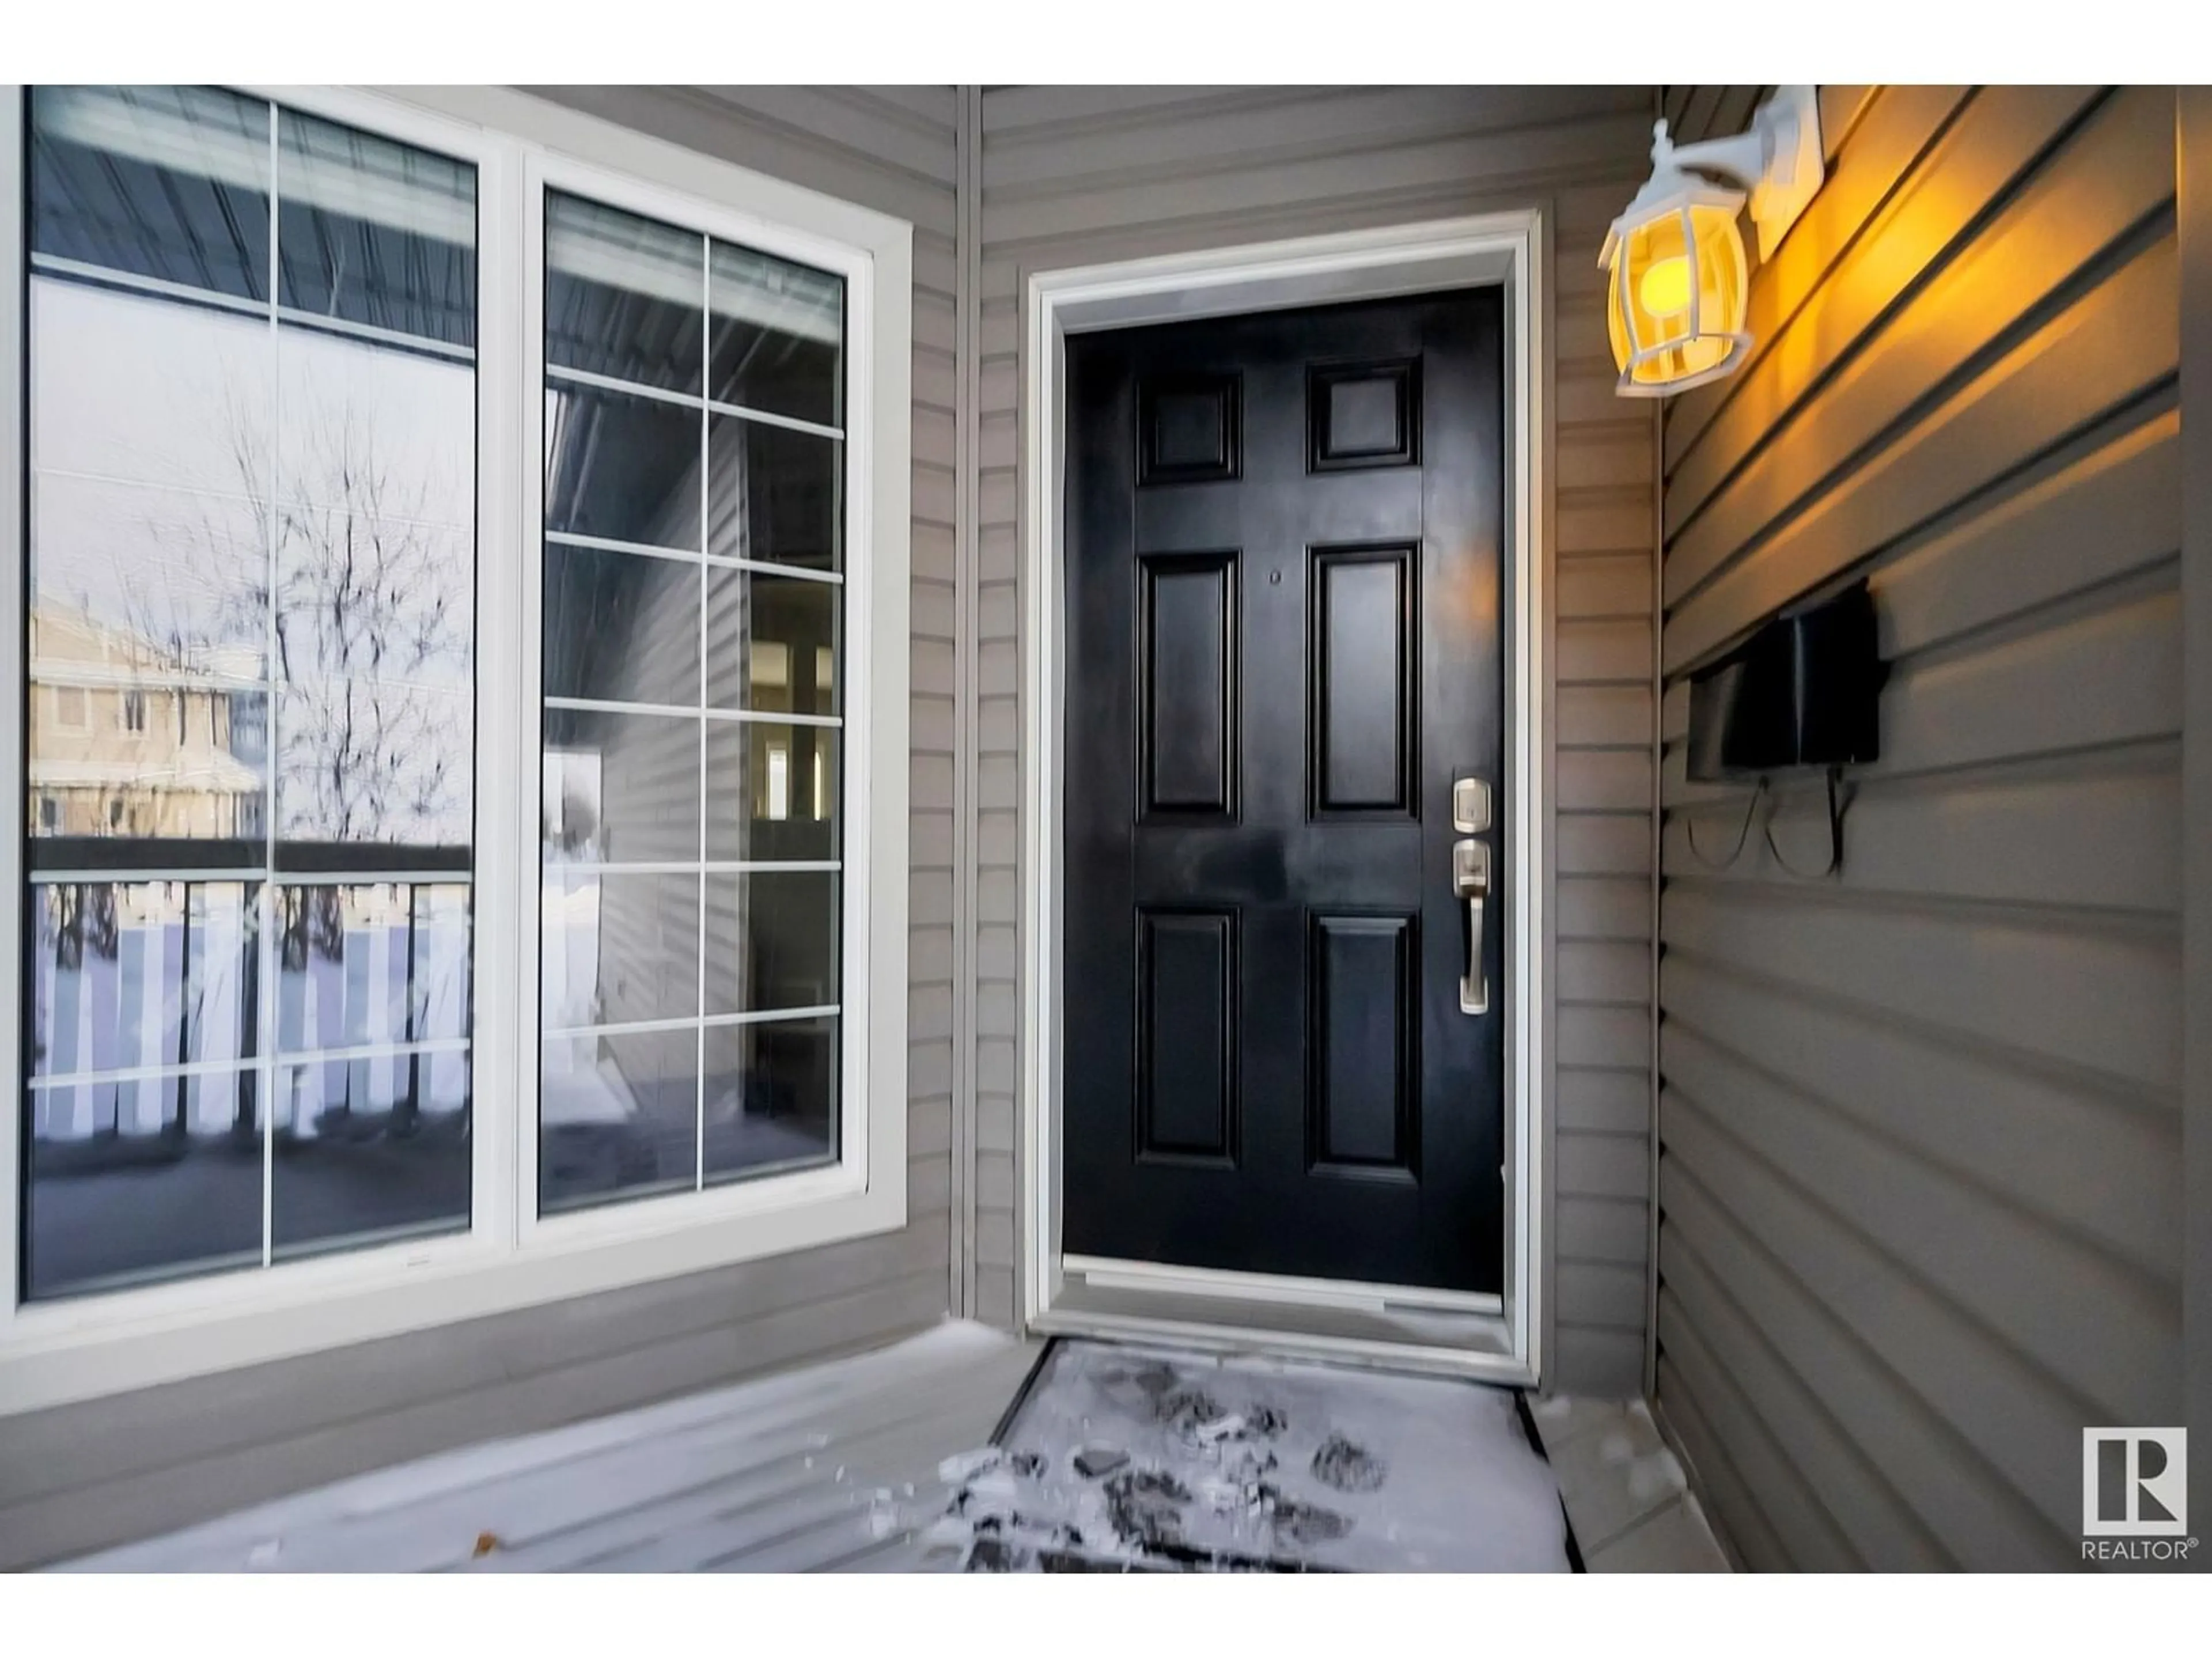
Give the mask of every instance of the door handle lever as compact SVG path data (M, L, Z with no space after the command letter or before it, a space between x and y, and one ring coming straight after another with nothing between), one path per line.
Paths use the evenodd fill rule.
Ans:
M1481 1016L1488 1012L1489 998L1483 958L1484 904L1490 888L1491 864L1487 844L1468 837L1453 844L1452 872L1455 896L1465 902L1464 969L1460 983L1460 1005L1462 1013Z

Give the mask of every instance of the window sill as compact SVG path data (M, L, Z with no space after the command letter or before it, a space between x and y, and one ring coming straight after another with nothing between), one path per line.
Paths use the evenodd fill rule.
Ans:
M723 1212L706 1220L692 1204L623 1206L541 1222L514 1248L475 1235L420 1240L252 1273L18 1310L0 1348L0 1418L231 1369L280 1360L895 1231L906 1224L905 1170L896 1166L865 1187L849 1167L817 1169L708 1195Z

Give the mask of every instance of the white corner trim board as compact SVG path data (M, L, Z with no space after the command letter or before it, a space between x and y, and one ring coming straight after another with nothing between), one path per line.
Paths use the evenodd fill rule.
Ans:
M1064 342L1070 333L1488 284L1504 289L1508 329L1507 835L1515 851L1507 896L1506 1279L1501 1309L1470 1318L1463 1341L1420 1350L1419 1362L1494 1382L1535 1383L1544 1365L1550 1079L1547 898L1551 878L1550 544L1545 478L1549 436L1544 332L1549 312L1548 228L1540 209L1030 273L1026 281L1024 494L1023 503L1024 839L1021 1147L1018 1206L1019 1302L1024 1328L1241 1342L1386 1363L1415 1357L1389 1340L1300 1338L1295 1305L1269 1325L1208 1326L1172 1317L1103 1320L1066 1305L1069 1271L1060 1239L1062 718L1065 706L1062 495ZM1226 1283L1177 1288L1278 1309L1301 1299L1289 1291L1256 1298Z

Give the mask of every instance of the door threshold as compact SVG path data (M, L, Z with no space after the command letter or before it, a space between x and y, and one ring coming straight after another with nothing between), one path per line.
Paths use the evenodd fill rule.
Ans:
M1059 1292L1030 1325L1035 1334L1080 1335L1457 1376L1511 1386L1530 1386L1535 1381L1525 1359L1515 1356L1511 1329L1497 1312L1401 1306L1320 1305L1153 1285L1078 1276L1073 1258Z
M1063 1256L1063 1273L1092 1286L1375 1313L1416 1312L1502 1315L1503 1300L1499 1294L1261 1273L1069 1254Z

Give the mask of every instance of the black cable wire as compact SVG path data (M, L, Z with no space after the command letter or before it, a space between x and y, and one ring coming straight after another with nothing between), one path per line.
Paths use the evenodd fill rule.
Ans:
M1842 822L1844 807L1849 804L1846 796L1839 805L1838 786L1840 767L1828 767L1826 775L1828 823L1831 850L1828 864L1819 872L1808 872L1795 867L1784 857L1772 835L1772 819L1770 816L1763 831L1769 852L1784 872L1804 880L1824 879L1839 871L1843 858Z
M1734 846L1724 860L1716 861L1707 857L1698 846L1695 833L1697 817L1694 811L1686 818L1686 837L1692 855L1707 868L1717 871L1731 867L1741 855L1759 805L1768 788L1768 779L1762 774L1753 791Z

